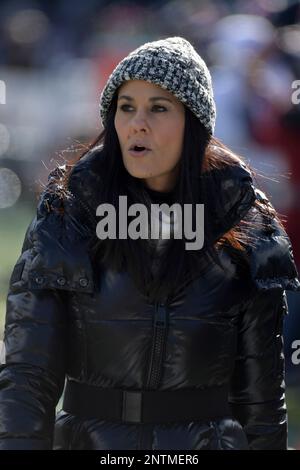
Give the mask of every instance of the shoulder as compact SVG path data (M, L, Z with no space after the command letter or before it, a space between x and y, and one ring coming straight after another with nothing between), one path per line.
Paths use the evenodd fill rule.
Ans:
M97 155L96 151L91 151L81 160L72 166L67 164L60 165L50 172L46 186L40 195L37 205L36 213L28 227L25 235L21 254L13 270L10 281L10 287L36 289L44 288L73 290L87 292L91 292L93 288L93 270L89 252L90 243L95 233L95 222L91 206L91 199L95 193L95 182L97 175L93 167L93 162ZM67 186L62 184L67 172L70 176Z
M90 150L74 164L69 173L68 182L68 189L71 193L92 204L96 199L104 179L103 170L102 146L98 146Z
M241 226L248 238L247 244L245 246L245 257L251 278L255 286L259 290L275 289L290 290L300 290L300 285L298 271L294 259L292 245L289 237L283 225L280 220L276 211L270 200L263 191L255 187L255 201L243 219Z
M241 236L241 242L242 251L233 248L227 244L228 251L237 260L241 262L246 269L246 274L257 290L274 289L300 290L300 285L297 268L294 261L292 246L288 235L278 216L277 212L270 200L262 190L258 188L254 181L252 170L244 162L240 161L235 164L228 164L221 168L214 169L204 174L203 180L211 193L213 187L213 197L208 198L208 208L210 216L210 225L216 241L220 239L234 228Z
M66 163L59 165L49 173L47 183L44 190L40 195L37 207L37 219L40 220L52 219L52 225L56 225L55 220L68 220L75 217L84 222L84 220L92 225L95 221L93 209L94 211L103 177L101 169L101 147L96 147L88 151L88 152L74 164Z

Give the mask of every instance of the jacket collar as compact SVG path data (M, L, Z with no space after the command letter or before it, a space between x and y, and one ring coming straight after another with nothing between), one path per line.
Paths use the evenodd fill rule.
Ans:
M209 201L206 210L210 211L211 233L215 242L243 219L259 218L266 223L267 229L257 229L255 235L255 242L247 247L244 258L248 267L249 276L254 284L258 289L281 288L281 289L300 290L300 285L289 238L283 227L279 225L275 219L264 214L264 210L259 212L254 202L258 200L263 207L272 206L262 191L254 187L251 173L242 163L220 169L212 170L201 176L203 184L218 188L215 194ZM88 274L82 277L92 278L92 269L90 261L85 249L89 244L89 240L95 236L97 223L96 214L97 201L99 201L99 190L103 176L101 174L99 149L94 149L85 155L72 169L69 180L69 187L72 197L63 201L67 216L63 225L66 229L60 236L59 246L63 245L62 255L67 252L66 263L71 265L70 272L75 271L68 260L75 256L85 270L88 265ZM43 198L38 211L38 217L42 223L43 233L47 232L46 226L51 222L43 217L47 214ZM63 202L52 193L53 204ZM79 283L75 282L71 285L76 287ZM44 250L38 249L41 256ZM88 288L93 289L91 281ZM48 231L53 230L53 223ZM59 221L58 226L63 227Z
M209 214L210 231L214 242L216 241L233 227L240 222L253 204L256 198L255 191L251 174L246 165L238 163L238 164L227 166L222 169L215 169L205 173L200 178L205 186L209 189L216 187L217 189L211 198L207 201L207 205L204 210ZM97 204L99 204L99 188L101 188L102 178L100 165L101 155L101 146L90 151L81 159L76 164L72 170L69 180L69 187L76 200L81 201L80 204L84 211L86 216L91 213L95 217ZM85 211L84 205L88 206Z
M205 221L209 224L208 228L213 242L214 243L240 222L245 216L254 203L256 198L255 190L251 173L243 163L238 163L234 165L228 165L221 169L214 169L201 175L202 182L208 194L213 192L212 197L208 198L204 209L207 216Z

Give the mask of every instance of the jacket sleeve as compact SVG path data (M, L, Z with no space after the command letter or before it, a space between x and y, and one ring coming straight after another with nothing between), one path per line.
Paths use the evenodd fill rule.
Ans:
M243 306L238 325L236 360L231 382L230 401L233 413L243 427L247 437L250 449L256 450L263 449L271 450L278 449L287 449L287 415L285 397L283 340L282 333L284 316L287 312L287 305L285 291L279 289L257 290Z
M246 250L245 263L247 273L245 282L249 282L247 295L241 305L237 322L237 342L235 363L231 379L229 399L234 415L243 427L248 439L249 447L254 450L265 449L287 449L287 414L285 398L285 363L283 345L283 323L288 310L286 291L300 291L299 277L290 240L283 226L278 219L274 208L264 193L256 188L256 202L246 216L248 222L256 221L257 225L248 227L249 242Z
M31 237L35 230L37 223L36 216L26 232L21 254L13 269L10 280L8 293L4 335L5 355L5 363L1 365L0 374L0 450L19 449L52 449L52 444L56 405L63 390L65 369L65 350L64 352L66 322L65 318L65 292L40 286L40 279L35 279L39 288L35 289L29 282L29 273L33 258L39 256L34 249Z

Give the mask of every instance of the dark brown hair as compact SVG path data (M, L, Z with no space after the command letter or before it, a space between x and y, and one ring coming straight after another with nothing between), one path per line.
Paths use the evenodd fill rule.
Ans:
M212 260L222 267L218 254L222 247L230 250L240 264L240 268L244 270L243 253L252 242L251 228L256 230L265 222L249 220L245 217L216 240L208 219L205 224L205 250L186 251L184 245L185 239L172 239L162 256L159 270L153 278L151 267L153 255L146 240L118 240L97 240L90 253L97 264L101 260L102 265L107 266L117 271L127 270L133 278L138 286L153 302L168 298L179 286L184 285L202 272L206 265L205 259ZM222 178L222 171L230 166L244 166L255 179L255 173L245 162L243 158L233 152L217 138L210 135L193 113L185 106L185 129L179 176L175 189L174 202L185 203L201 203L205 206L213 197L217 197ZM79 160L92 150L101 147L101 166L103 174L101 193L101 200L116 205L119 194L126 194L131 202L151 203L140 179L131 176L124 166L118 138L114 124L114 119L117 103L117 92L112 101L108 115L106 127L94 141L89 144L77 159ZM267 205L256 199L252 204L261 213L274 218L281 224L278 215L271 205ZM75 160L68 166L69 170L61 174L59 184L68 190L69 177L76 164ZM204 184L202 177L213 172L215 176L209 185Z

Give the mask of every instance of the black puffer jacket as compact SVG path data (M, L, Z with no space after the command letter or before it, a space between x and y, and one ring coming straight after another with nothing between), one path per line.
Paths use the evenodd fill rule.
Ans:
M153 305L139 292L127 273L115 274L107 269L101 269L96 273L88 249L95 227L93 202L100 182L96 167L99 151L93 150L74 167L69 185L70 193L63 199L53 190L52 179L40 199L36 216L27 230L21 254L14 268L10 281L5 329L6 363L1 366L0 381L0 449L217 449L285 449L287 445L287 426L283 376L282 322L287 309L285 290L299 290L299 283L288 236L272 219L261 215L254 203L257 198L262 206L270 207L263 193L254 187L250 174L242 165L224 169L217 205L211 207L216 213L214 232L218 238L245 217L262 218L269 223L245 255L247 269L240 275L230 251L222 250L221 257L226 267L225 273L215 264L209 264L204 275L194 281L167 304ZM117 422L108 419L84 418L62 411L58 413L55 425L55 409L63 390L65 377L77 383L84 383L108 389L177 391L181 390L208 391L212 388L225 386L229 388L228 399L232 415L182 421L145 423ZM154 318L158 307L162 322L159 336Z

